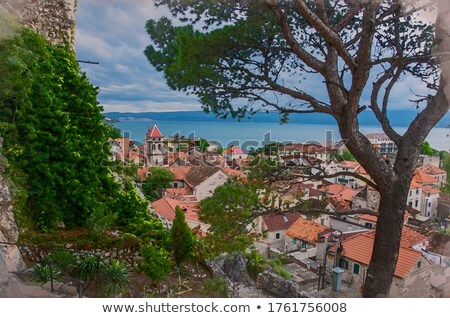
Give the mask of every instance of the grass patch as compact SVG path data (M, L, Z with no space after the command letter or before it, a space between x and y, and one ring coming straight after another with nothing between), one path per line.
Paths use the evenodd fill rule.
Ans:
M227 285L226 280L220 277L214 277L212 278L206 279L203 281L203 285L202 294L206 297L212 297L216 295L220 297L225 297L227 294Z

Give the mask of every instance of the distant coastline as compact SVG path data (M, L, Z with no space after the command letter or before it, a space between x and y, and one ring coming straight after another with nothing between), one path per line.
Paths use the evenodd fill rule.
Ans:
M230 118L224 119L218 118L211 114L200 111L178 111L176 112L143 112L139 113L119 112L108 112L104 113L105 117L115 121L146 121L150 122L167 121L192 122L237 122L237 119ZM335 125L336 123L332 116L325 114L292 114L289 119L289 123L296 124L308 124ZM391 125L397 127L407 127L417 114L419 112L412 110L391 110L389 114ZM241 119L242 122L265 123L280 123L280 117L277 113L271 112L268 113L260 112L247 118ZM371 111L364 111L359 116L359 121L361 126L380 126L374 115ZM450 127L450 113L447 113L436 126L436 128L446 128Z

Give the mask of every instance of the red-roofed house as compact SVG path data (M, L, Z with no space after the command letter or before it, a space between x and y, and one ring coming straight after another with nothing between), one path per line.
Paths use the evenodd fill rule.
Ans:
M350 207L352 207L352 203L353 199L357 192L357 191L341 184L331 184L326 186L324 186L326 187L322 190L326 192L328 197L336 197L345 201L349 204Z
M262 241L266 243L268 247L277 249L281 252L285 252L286 248L285 243L286 230L300 217L300 213L289 213L285 214L273 214L267 215L260 217L256 220L256 232L263 235Z
M422 166L417 169L420 170L433 177L438 181L438 186L440 187L444 185L447 181L447 175L446 171L434 165L430 164L426 164Z
M428 185L431 186L438 188L439 184L439 181L434 177L426 173L422 170L420 169L416 169L413 177L413 181L422 186Z
M430 278L431 276L431 263L423 257L421 253L408 246L412 241L405 237L402 240L397 263L394 274L394 278L390 292L389 297L428 297L431 292ZM342 253L339 259L339 267L344 269L343 278L343 283L350 286L355 289L361 291L366 277L367 269L371 259L374 241L374 231L370 231L353 236L341 242ZM332 269L334 257L330 256L328 259L327 269ZM330 248L330 254L334 254L334 249ZM412 233L408 232L408 235Z
M433 187L427 185L422 187L422 198L421 213L424 217L428 217L433 219L437 218L437 211L439 202L440 192L439 190Z
M227 162L228 161L239 160L246 159L247 157L247 153L239 147L237 146L233 146L225 150L225 154Z
M185 212L185 216L186 222L191 229L200 227L202 232L206 233L209 227L209 225L200 221L199 216L197 212L199 208L198 203L184 202L177 200L169 198L162 198L158 200L151 203L155 216L159 218L163 223L166 227L171 228L173 221L175 218L175 211L177 206L181 208Z
M306 220L302 218L298 218L296 222L287 229L285 238L286 250L291 252L289 254L300 260L316 257L318 248L323 248L316 245L320 244L319 239L323 235L332 231L332 229L328 227L315 222Z

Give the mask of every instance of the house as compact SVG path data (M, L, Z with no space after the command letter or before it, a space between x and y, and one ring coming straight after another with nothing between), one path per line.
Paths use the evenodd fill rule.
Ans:
M437 180L438 186L438 187L442 187L447 181L447 172L444 170L434 165L430 164L426 164L416 169L423 172L428 175L432 176L433 177Z
M423 186L422 191L422 197L421 214L425 217L435 219L437 218L438 206L439 202L440 192L439 190L430 186Z
M417 163L417 167L419 167L424 166L428 164L432 165L436 167L439 167L441 162L440 157L439 155L424 155L420 154Z
M286 231L285 242L286 250L291 255L300 260L308 258L315 258L317 254L318 244L320 245L319 240L323 235L332 231L332 229L328 227L312 221L306 220L302 218L298 218Z
M409 246L410 242L402 237L402 241L394 274L394 278L389 295L389 297L426 297L430 295L431 291L430 276L431 278L431 265L429 261L422 256L421 252L414 249ZM370 262L373 250L375 230L355 235L342 241L340 245L342 252L338 262L339 267L344 270L343 277L343 283L357 290L362 291L366 277L368 266ZM327 267L329 269L333 268L334 252L334 248L331 247Z
M168 167L168 168L174 175L174 181L171 182L171 188L182 188L189 187L192 191L193 195L200 201L212 195L215 189L219 186L224 184L230 177L218 167L214 167L202 165L203 166Z
M390 154L397 153L398 149L397 146L386 134L382 133L373 133L366 135L369 141L373 146L375 150L381 154Z
M336 202L341 201L343 201L350 209L352 206L353 199L357 192L357 191L344 185L340 184L333 183L331 184L326 185L320 189L326 193L328 198L334 198Z
M276 249L281 252L285 252L286 250L285 240L286 234L286 230L290 227L301 217L299 213L287 213L285 214L271 214L263 216L257 218L256 223L256 229L255 229L258 234L262 234L261 242L266 243L267 248L272 248Z
M348 172L357 173L357 171L361 166L358 162L352 161L347 161L343 160L345 161L340 162L336 165L337 171L336 170L337 173L342 172ZM335 177L334 183L342 184L353 189L357 188L358 187L358 183L356 178L352 176L342 175Z
M154 215L161 220L166 227L171 228L173 221L175 218L175 212L177 207L181 208L185 214L185 218L186 222L191 229L199 228L203 233L206 233L209 227L209 225L199 220L199 216L197 212L199 208L198 203L186 202L182 202L178 200L170 198L162 198L158 200L151 203L151 205L154 211Z
M227 161L241 160L247 158L247 153L239 147L237 146L232 146L224 151L224 155L225 155Z
M419 183L414 180L411 183L409 193L408 191L407 205L411 207L420 211L422 204L422 196L423 186Z
M431 175L427 174L427 173L420 169L416 169L413 177L413 181L422 186L428 185L433 187L438 188L439 186L439 182L436 178Z

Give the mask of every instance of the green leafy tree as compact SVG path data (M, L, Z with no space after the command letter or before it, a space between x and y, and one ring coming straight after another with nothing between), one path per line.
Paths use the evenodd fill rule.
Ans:
M193 234L191 230L185 220L185 216L183 210L177 205L175 212L175 218L171 229L172 249L175 262L178 267L182 261L187 259L192 256L193 244L194 239Z
M199 149L201 152L205 152L207 150L210 145L207 140L203 139L201 139L196 141L196 145Z
M436 151L435 151L427 141L424 141L422 145L421 146L420 154L425 155L434 155Z
M10 170L22 171L24 177L22 186L27 190L26 208L31 219L42 229L47 229L62 221L68 226L82 225L101 202L105 202L119 190L105 164L108 160L108 128L103 122L102 110L97 101L97 89L90 84L85 74L80 73L74 52L68 47L56 46L51 45L42 37L27 29L20 29L14 37L0 41L0 71L2 75L0 79L0 110L1 133L4 138L4 153L10 162Z
M429 132L448 111L449 105L445 92L450 82L446 77L450 72L446 63L439 64L435 53L445 54L450 46L447 23L450 13L448 0L440 0L435 29L433 24L414 17L431 6L421 6L419 0L409 0L407 6L396 0L362 1L343 1L339 0L319 1L299 0L229 1L225 2L157 0L155 5L164 6L183 23L174 24L167 18L147 21L147 30L153 43L144 51L151 64L159 71L163 72L170 88L196 94L204 109L222 117L233 116L242 118L262 109L279 111L283 123L291 113L325 113L335 119L346 146L371 177L381 196L374 248L364 287L364 297L388 296L399 254L401 233L409 189L421 146ZM428 92L426 98L418 102L420 111L401 136L392 126L388 110L391 104L391 93L399 80L414 78L424 82L424 90L433 89L436 93ZM388 162L372 145L360 130L359 114L364 111L372 111L384 132L399 147L395 162Z
M170 187L170 182L174 180L174 175L170 170L156 167L152 167L149 172L150 174L145 182L142 187L142 191L146 196L148 200L153 201L158 199L162 197L164 189Z
M165 278L170 272L172 268L170 258L170 254L166 250L156 246L152 245L143 245L140 249L140 254L142 258L140 265L140 269L149 277L156 283Z
M247 227L253 219L252 215L252 211L259 203L258 195L255 188L238 182L234 183L228 183L218 187L212 196L201 201L199 213L202 220L211 225L209 229L208 235L205 239L208 248L208 252L213 256L226 252L244 251L253 243L254 239L249 233Z

